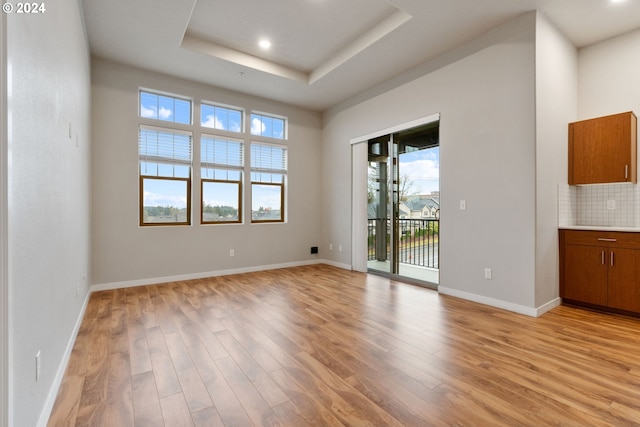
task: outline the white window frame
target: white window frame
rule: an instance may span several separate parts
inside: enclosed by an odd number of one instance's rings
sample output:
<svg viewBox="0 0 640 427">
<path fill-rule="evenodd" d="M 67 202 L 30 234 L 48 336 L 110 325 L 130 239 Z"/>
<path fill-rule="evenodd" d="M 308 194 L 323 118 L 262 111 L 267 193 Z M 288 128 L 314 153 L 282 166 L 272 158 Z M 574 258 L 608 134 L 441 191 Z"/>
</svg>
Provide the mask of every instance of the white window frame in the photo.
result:
<svg viewBox="0 0 640 427">
<path fill-rule="evenodd" d="M 245 156 L 246 144 L 244 139 L 234 138 L 218 135 L 206 134 L 202 133 L 200 139 L 200 148 L 201 152 L 200 165 L 201 174 L 200 181 L 201 201 L 200 212 L 201 224 L 209 225 L 234 224 L 243 223 L 243 210 L 244 180 Z M 204 189 L 205 183 L 236 184 L 238 187 L 238 209 L 237 220 L 231 221 L 205 221 L 204 214 L 205 205 L 204 194 Z M 202 154 L 205 145 L 203 140 L 206 138 L 241 144 L 240 161 L 235 164 L 231 164 L 223 162 L 208 161 Z M 206 169 L 223 171 L 236 172 L 240 175 L 238 180 L 228 179 L 222 179 L 214 177 L 210 178 L 202 172 Z"/>
<path fill-rule="evenodd" d="M 211 131 L 218 131 L 229 132 L 235 134 L 241 134 L 245 133 L 246 114 L 245 110 L 239 107 L 205 100 L 201 100 L 199 104 L 199 111 L 200 115 L 198 124 L 201 128 Z M 214 115 L 215 113 L 215 109 L 219 108 L 232 111 L 236 111 L 240 113 L 240 128 L 237 132 L 232 130 L 206 126 L 205 127 L 202 123 L 203 106 L 214 108 Z"/>
<path fill-rule="evenodd" d="M 251 223 L 255 224 L 264 223 L 282 223 L 286 222 L 286 209 L 287 205 L 286 201 L 286 197 L 288 185 L 287 179 L 288 169 L 288 146 L 283 144 L 277 144 L 259 141 L 252 141 L 249 147 L 251 160 L 250 162 L 250 172 L 251 194 L 252 198 L 251 203 Z M 262 220 L 254 218 L 254 207 L 253 202 L 254 192 L 253 190 L 255 185 L 259 185 L 280 186 L 280 218 L 276 219 L 268 219 Z M 252 147 L 255 146 L 271 147 L 283 150 L 283 168 L 254 165 L 254 159 Z M 254 179 L 254 174 L 282 175 L 282 182 L 263 181 Z"/>
<path fill-rule="evenodd" d="M 138 132 L 138 164 L 139 186 L 139 224 L 141 227 L 154 226 L 178 226 L 191 225 L 191 214 L 192 204 L 191 195 L 192 191 L 193 159 L 193 133 L 188 131 L 140 124 Z M 144 218 L 144 202 L 145 180 L 164 180 L 180 182 L 184 182 L 186 186 L 186 204 L 185 221 L 165 222 L 147 222 Z M 143 131 L 147 131 L 178 135 L 189 136 L 189 144 L 188 151 L 178 158 L 161 155 L 152 155 L 147 152 L 143 154 L 141 149 L 143 144 L 142 137 Z M 186 167 L 188 172 L 186 177 L 182 176 L 169 176 L 165 174 L 160 174 L 158 170 L 153 174 L 143 172 L 142 167 L 143 163 L 156 164 L 158 169 L 162 165 L 168 165 L 180 167 Z"/>
<path fill-rule="evenodd" d="M 138 90 L 138 117 L 144 120 L 149 120 L 165 124 L 180 126 L 192 126 L 194 118 L 194 107 L 195 103 L 193 99 L 188 97 L 166 92 L 149 89 L 140 87 Z M 189 122 L 187 123 L 178 122 L 174 120 L 167 120 L 159 118 L 149 117 L 142 115 L 142 92 L 153 95 L 167 97 L 176 100 L 184 101 L 188 102 L 190 106 L 189 117 Z M 159 110 L 155 113 L 159 116 Z M 175 110 L 173 114 L 175 118 Z"/>
<path fill-rule="evenodd" d="M 248 128 L 249 126 L 248 133 L 253 137 L 267 138 L 271 140 L 282 141 L 288 141 L 288 118 L 286 117 L 260 111 L 251 111 L 251 112 L 248 118 L 249 121 Z M 283 121 L 283 133 L 282 138 L 274 137 L 272 136 L 253 133 L 253 123 L 254 115 L 266 118 L 281 120 Z"/>
</svg>

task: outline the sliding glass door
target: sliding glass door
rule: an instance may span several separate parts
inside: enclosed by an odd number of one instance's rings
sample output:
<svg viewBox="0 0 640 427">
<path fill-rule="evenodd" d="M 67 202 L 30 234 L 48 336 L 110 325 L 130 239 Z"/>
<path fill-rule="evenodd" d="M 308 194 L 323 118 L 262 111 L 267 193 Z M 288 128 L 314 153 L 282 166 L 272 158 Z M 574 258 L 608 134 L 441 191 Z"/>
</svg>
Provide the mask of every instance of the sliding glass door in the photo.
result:
<svg viewBox="0 0 640 427">
<path fill-rule="evenodd" d="M 368 140 L 368 181 L 367 185 L 368 217 L 367 236 L 368 258 L 367 267 L 370 272 L 410 279 L 427 284 L 437 285 L 439 278 L 439 177 L 439 121 L 426 124 Z"/>
</svg>

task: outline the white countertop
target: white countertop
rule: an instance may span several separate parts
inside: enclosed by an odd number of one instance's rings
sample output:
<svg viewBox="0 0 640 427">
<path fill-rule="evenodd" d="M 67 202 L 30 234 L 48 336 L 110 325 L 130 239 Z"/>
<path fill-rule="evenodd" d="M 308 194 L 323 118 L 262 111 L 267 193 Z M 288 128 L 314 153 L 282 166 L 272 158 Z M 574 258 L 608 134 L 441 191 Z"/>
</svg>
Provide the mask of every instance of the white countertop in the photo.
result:
<svg viewBox="0 0 640 427">
<path fill-rule="evenodd" d="M 629 232 L 640 232 L 640 227 L 628 227 L 606 226 L 586 226 L 583 225 L 579 226 L 558 226 L 559 229 L 577 230 L 598 231 L 608 231 Z"/>
</svg>

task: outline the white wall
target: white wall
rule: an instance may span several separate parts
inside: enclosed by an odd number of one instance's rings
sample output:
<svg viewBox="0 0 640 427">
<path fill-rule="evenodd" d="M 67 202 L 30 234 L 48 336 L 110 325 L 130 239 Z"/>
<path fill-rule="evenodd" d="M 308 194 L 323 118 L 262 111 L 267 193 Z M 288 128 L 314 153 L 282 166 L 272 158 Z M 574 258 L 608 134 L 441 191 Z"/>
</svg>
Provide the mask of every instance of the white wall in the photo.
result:
<svg viewBox="0 0 640 427">
<path fill-rule="evenodd" d="M 527 312 L 535 307 L 536 247 L 536 171 L 544 168 L 544 164 L 536 164 L 535 55 L 536 13 L 529 13 L 509 22 L 480 38 L 397 79 L 327 112 L 324 121 L 323 176 L 325 248 L 330 243 L 344 245 L 345 252 L 330 254 L 334 261 L 351 264 L 350 253 L 351 222 L 349 212 L 351 189 L 343 183 L 350 181 L 350 140 L 401 123 L 440 112 L 441 234 L 440 291 Z M 493 269 L 493 280 L 483 279 L 485 266 Z M 467 200 L 467 210 L 458 210 L 461 199 Z"/>
<path fill-rule="evenodd" d="M 7 73 L 6 36 L 6 14 L 2 13 L 0 17 L 0 246 L 0 334 L 1 338 L 0 345 L 0 426 L 8 427 L 8 306 L 8 248 L 7 244 L 8 224 L 7 220 L 8 216 L 7 169 L 8 171 L 7 158 Z"/>
<path fill-rule="evenodd" d="M 7 61 L 9 73 L 8 122 L 8 277 L 10 297 L 10 373 L 12 426 L 39 426 L 47 420 L 62 372 L 58 371 L 64 359 L 88 290 L 90 237 L 90 202 L 89 191 L 90 169 L 90 75 L 88 47 L 78 2 L 74 0 L 59 0 L 52 4 L 47 3 L 47 12 L 37 15 L 11 14 L 7 16 Z M 41 350 L 41 378 L 35 382 L 35 354 Z M 81 288 L 76 297 L 76 284 Z"/>
<path fill-rule="evenodd" d="M 576 120 L 577 110 L 577 50 L 543 15 L 538 14 L 536 33 L 536 281 L 535 307 L 539 307 L 559 297 L 558 228 L 558 199 L 557 195 L 558 183 L 567 183 L 568 146 L 568 123 Z"/>
<path fill-rule="evenodd" d="M 174 277 L 187 277 L 292 263 L 312 262 L 325 256 L 321 251 L 318 256 L 310 254 L 310 246 L 320 246 L 321 118 L 318 113 L 138 69 L 95 58 L 92 64 L 93 163 L 92 187 L 93 199 L 92 259 L 93 283 L 102 286 L 124 286 L 141 281 L 148 283 Z M 289 126 L 288 151 L 289 160 L 287 201 L 288 222 L 281 224 L 199 225 L 198 203 L 194 203 L 192 226 L 154 227 L 140 227 L 138 223 L 139 194 L 138 189 L 138 91 L 140 87 L 192 97 L 198 103 L 201 99 L 239 107 L 250 113 L 252 109 L 288 117 Z M 251 205 L 248 191 L 244 201 L 245 211 Z M 199 200 L 199 186 L 195 185 L 194 200 Z M 229 249 L 234 249 L 235 257 L 229 257 Z M 200 117 L 196 108 L 193 116 Z M 200 139 L 196 132 L 193 139 Z"/>
<path fill-rule="evenodd" d="M 579 67 L 578 94 L 578 120 L 630 111 L 634 111 L 636 115 L 640 115 L 640 81 L 638 75 L 640 68 L 640 29 L 635 31 L 579 50 L 578 61 Z"/>
</svg>

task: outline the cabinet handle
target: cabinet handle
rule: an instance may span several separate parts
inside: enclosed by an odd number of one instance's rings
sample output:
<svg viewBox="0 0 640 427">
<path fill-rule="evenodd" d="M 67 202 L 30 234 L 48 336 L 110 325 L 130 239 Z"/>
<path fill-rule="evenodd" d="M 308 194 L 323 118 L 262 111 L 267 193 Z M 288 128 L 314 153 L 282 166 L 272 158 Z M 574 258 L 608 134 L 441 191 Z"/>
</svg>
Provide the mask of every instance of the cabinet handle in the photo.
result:
<svg viewBox="0 0 640 427">
<path fill-rule="evenodd" d="M 598 238 L 598 241 L 611 242 L 617 242 L 617 239 L 613 238 Z"/>
<path fill-rule="evenodd" d="M 614 264 L 614 254 L 613 250 L 610 254 L 610 264 L 613 268 Z"/>
<path fill-rule="evenodd" d="M 604 249 L 601 253 L 601 264 L 604 265 L 605 263 L 605 253 Z"/>
<path fill-rule="evenodd" d="M 625 179 L 628 179 L 628 165 L 625 165 Z"/>
</svg>

